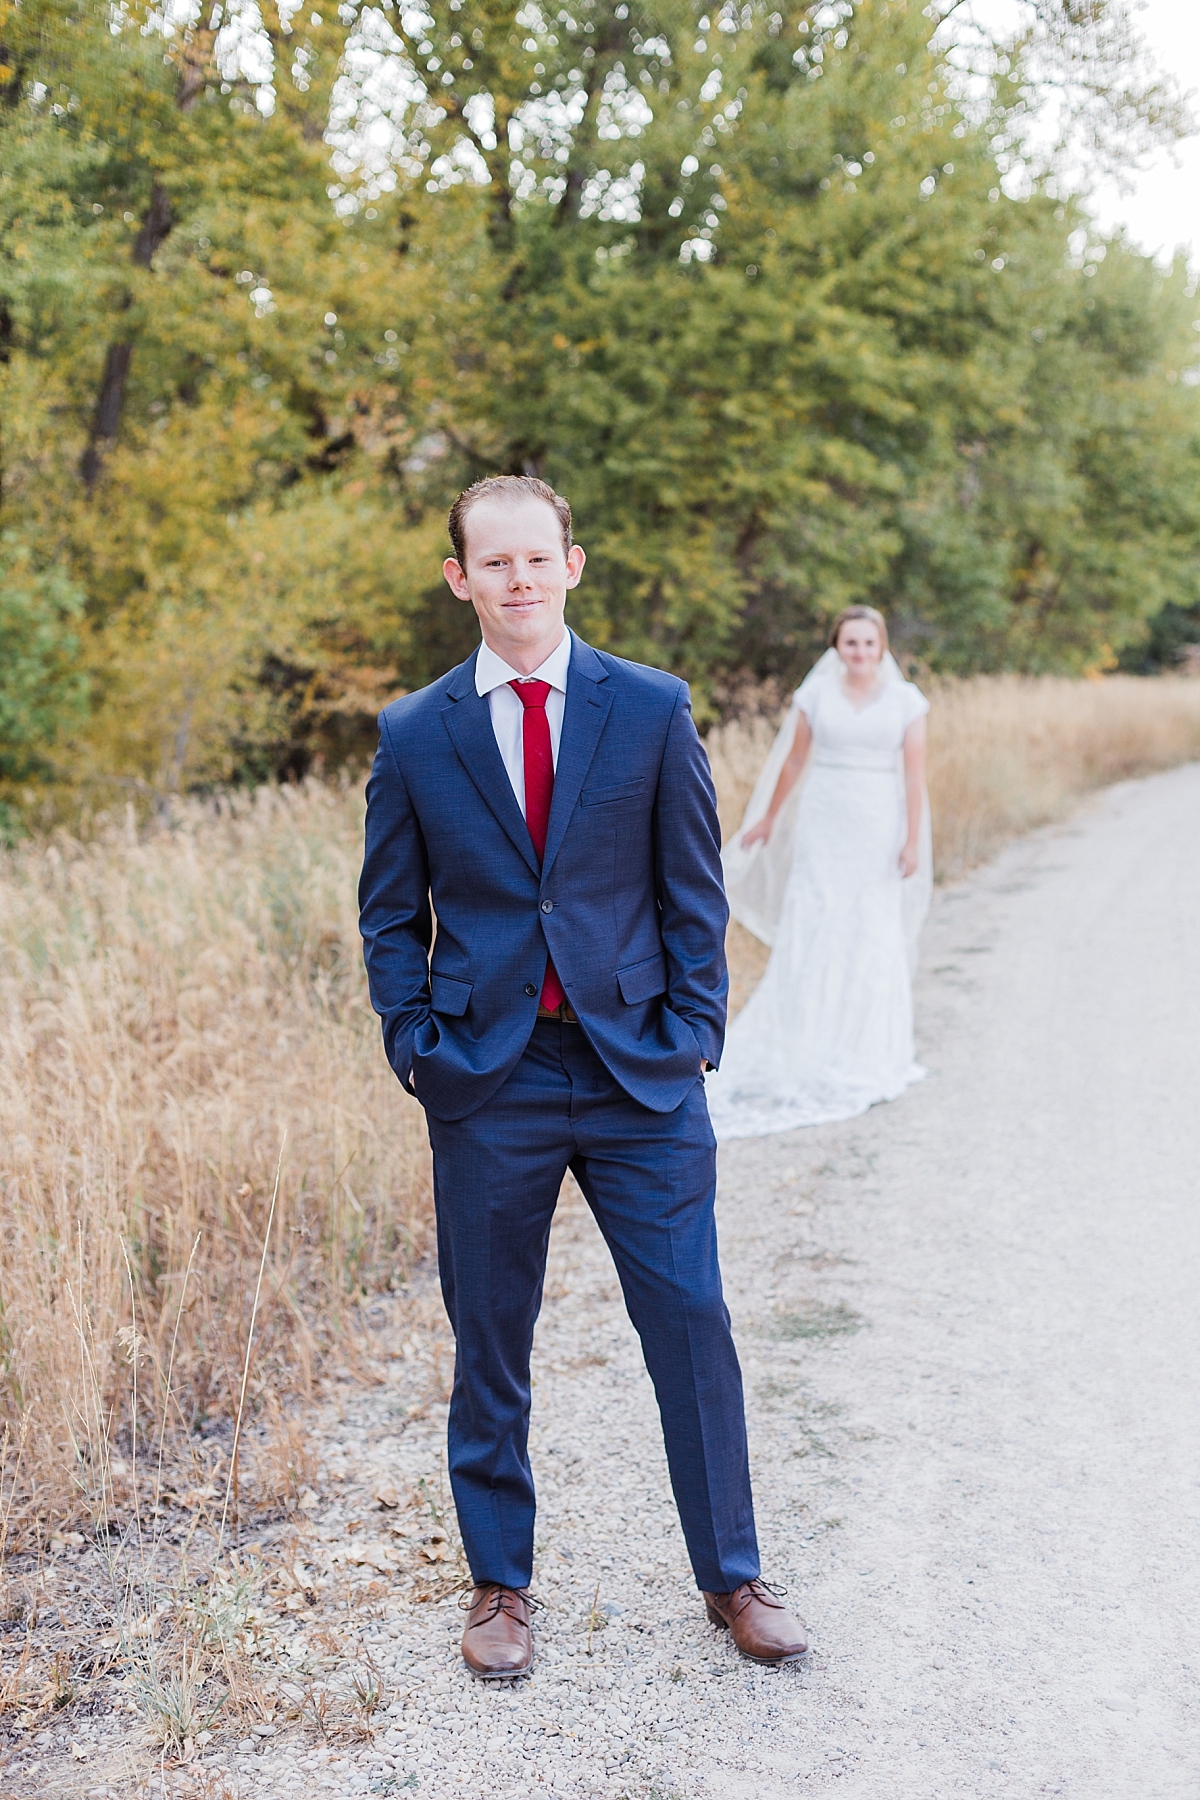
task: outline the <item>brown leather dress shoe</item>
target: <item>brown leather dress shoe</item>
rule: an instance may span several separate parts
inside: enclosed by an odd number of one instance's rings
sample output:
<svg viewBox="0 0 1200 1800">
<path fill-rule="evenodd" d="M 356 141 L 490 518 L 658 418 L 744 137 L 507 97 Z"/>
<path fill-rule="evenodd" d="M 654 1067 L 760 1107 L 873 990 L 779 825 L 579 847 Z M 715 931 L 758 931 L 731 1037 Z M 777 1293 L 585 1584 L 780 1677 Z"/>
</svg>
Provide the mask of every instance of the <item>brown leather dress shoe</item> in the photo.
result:
<svg viewBox="0 0 1200 1800">
<path fill-rule="evenodd" d="M 462 1654 L 469 1668 L 480 1678 L 494 1680 L 512 1679 L 528 1673 L 533 1663 L 531 1611 L 538 1603 L 524 1592 L 489 1583 L 476 1585 L 460 1604 L 468 1614 L 462 1640 Z"/>
<path fill-rule="evenodd" d="M 784 1590 L 774 1588 L 760 1579 L 755 1579 L 726 1594 L 703 1593 L 708 1618 L 713 1624 L 730 1630 L 736 1647 L 743 1655 L 759 1663 L 778 1664 L 794 1661 L 807 1652 L 808 1645 L 804 1626 L 787 1612 L 780 1597 Z"/>
</svg>

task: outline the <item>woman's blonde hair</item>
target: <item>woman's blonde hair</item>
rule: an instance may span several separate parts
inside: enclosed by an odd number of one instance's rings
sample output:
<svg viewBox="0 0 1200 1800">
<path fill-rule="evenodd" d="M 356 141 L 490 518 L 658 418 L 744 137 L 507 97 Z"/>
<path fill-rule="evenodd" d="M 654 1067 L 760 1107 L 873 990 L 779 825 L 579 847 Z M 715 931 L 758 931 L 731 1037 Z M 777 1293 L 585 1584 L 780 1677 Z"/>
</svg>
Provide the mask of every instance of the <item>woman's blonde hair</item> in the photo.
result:
<svg viewBox="0 0 1200 1800">
<path fill-rule="evenodd" d="M 861 604 L 851 606 L 843 610 L 834 621 L 829 638 L 830 647 L 836 649 L 840 633 L 844 625 L 853 621 L 869 621 L 877 627 L 881 640 L 881 655 L 887 655 L 889 648 L 888 631 L 886 621 L 882 613 L 870 606 Z"/>
</svg>

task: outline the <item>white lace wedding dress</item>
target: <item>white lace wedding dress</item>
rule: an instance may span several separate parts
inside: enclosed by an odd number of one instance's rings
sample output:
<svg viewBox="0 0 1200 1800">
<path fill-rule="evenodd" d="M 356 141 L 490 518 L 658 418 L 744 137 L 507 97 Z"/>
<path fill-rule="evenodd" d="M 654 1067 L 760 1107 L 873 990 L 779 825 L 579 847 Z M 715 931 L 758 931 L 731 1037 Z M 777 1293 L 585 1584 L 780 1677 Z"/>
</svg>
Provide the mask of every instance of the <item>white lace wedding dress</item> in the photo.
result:
<svg viewBox="0 0 1200 1800">
<path fill-rule="evenodd" d="M 853 1117 L 880 1101 L 893 1099 L 926 1072 L 914 1061 L 911 975 L 919 930 L 929 899 L 932 872 L 926 808 L 919 872 L 904 882 L 898 865 L 906 831 L 902 743 L 909 726 L 928 710 L 928 702 L 887 657 L 878 696 L 858 710 L 846 695 L 840 658 L 829 651 L 799 690 L 755 791 L 742 832 L 764 815 L 794 735 L 797 713 L 805 712 L 814 737 L 801 789 L 781 811 L 767 845 L 741 850 L 741 831 L 726 853 L 726 878 L 733 914 L 774 947 L 762 981 L 730 1027 L 720 1071 L 706 1078 L 710 1114 L 719 1140 L 749 1137 Z"/>
</svg>

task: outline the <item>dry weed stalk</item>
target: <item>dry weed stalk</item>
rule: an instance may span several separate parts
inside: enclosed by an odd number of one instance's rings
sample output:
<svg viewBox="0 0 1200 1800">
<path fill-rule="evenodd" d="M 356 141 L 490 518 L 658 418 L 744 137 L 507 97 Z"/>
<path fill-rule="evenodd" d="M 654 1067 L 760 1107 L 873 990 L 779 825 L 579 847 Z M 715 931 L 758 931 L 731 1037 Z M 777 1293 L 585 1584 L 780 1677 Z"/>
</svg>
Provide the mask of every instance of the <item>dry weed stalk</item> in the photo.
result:
<svg viewBox="0 0 1200 1800">
<path fill-rule="evenodd" d="M 5 1421 L 0 1431 L 0 1619 L 12 1618 L 10 1586 L 7 1558 L 12 1516 L 21 1483 L 21 1467 L 25 1454 L 30 1431 L 30 1419 L 27 1412 L 17 1420 L 15 1434 L 11 1422 Z"/>
<path fill-rule="evenodd" d="M 265 1425 L 261 1432 L 254 1464 L 254 1487 L 259 1496 L 283 1506 L 287 1512 L 294 1513 L 314 1490 L 318 1478 L 319 1458 L 310 1430 L 302 1419 L 286 1415 L 277 1394 L 269 1393 L 265 1398 Z"/>
<path fill-rule="evenodd" d="M 262 1240 L 262 1247 L 246 1339 L 245 1355 L 238 1397 L 228 1475 L 217 1540 L 218 1556 L 223 1546 L 231 1496 L 235 1505 L 235 1521 L 240 1531 L 240 1514 L 238 1486 L 239 1456 L 247 1392 L 252 1362 L 262 1289 L 277 1204 L 286 1138 L 286 1131 L 280 1145 L 270 1206 Z"/>
</svg>

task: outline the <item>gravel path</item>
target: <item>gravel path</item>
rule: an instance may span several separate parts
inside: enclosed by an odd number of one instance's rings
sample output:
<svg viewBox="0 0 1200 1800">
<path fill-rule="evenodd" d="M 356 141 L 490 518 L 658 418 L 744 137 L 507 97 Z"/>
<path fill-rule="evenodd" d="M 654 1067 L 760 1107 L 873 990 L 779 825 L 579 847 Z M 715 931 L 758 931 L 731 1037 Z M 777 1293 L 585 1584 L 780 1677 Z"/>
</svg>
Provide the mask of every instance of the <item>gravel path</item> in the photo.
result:
<svg viewBox="0 0 1200 1800">
<path fill-rule="evenodd" d="M 813 1633 L 806 1664 L 775 1673 L 744 1664 L 702 1619 L 669 1496 L 652 1395 L 598 1234 L 577 1197 L 563 1206 L 537 1348 L 533 1451 L 541 1495 L 534 1675 L 508 1689 L 475 1685 L 455 1653 L 462 1618 L 430 1569 L 429 1599 L 402 1598 L 386 1584 L 395 1543 L 373 1494 L 388 1481 L 437 1508 L 444 1407 L 404 1423 L 411 1367 L 343 1408 L 306 1550 L 313 1570 L 375 1554 L 384 1579 L 358 1619 L 342 1618 L 385 1678 L 385 1710 L 372 1743 L 319 1749 L 289 1729 L 243 1752 L 212 1746 L 208 1791 L 259 1797 L 417 1790 L 433 1800 L 545 1793 L 633 1800 L 1200 1800 L 1200 765 L 1107 792 L 1067 824 L 1013 846 L 996 864 L 938 898 L 925 941 L 920 1054 L 934 1072 L 897 1103 L 842 1125 L 730 1146 L 722 1154 L 720 1217 L 728 1291 L 747 1376 L 750 1428 L 766 1572 L 786 1584 Z"/>
</svg>

